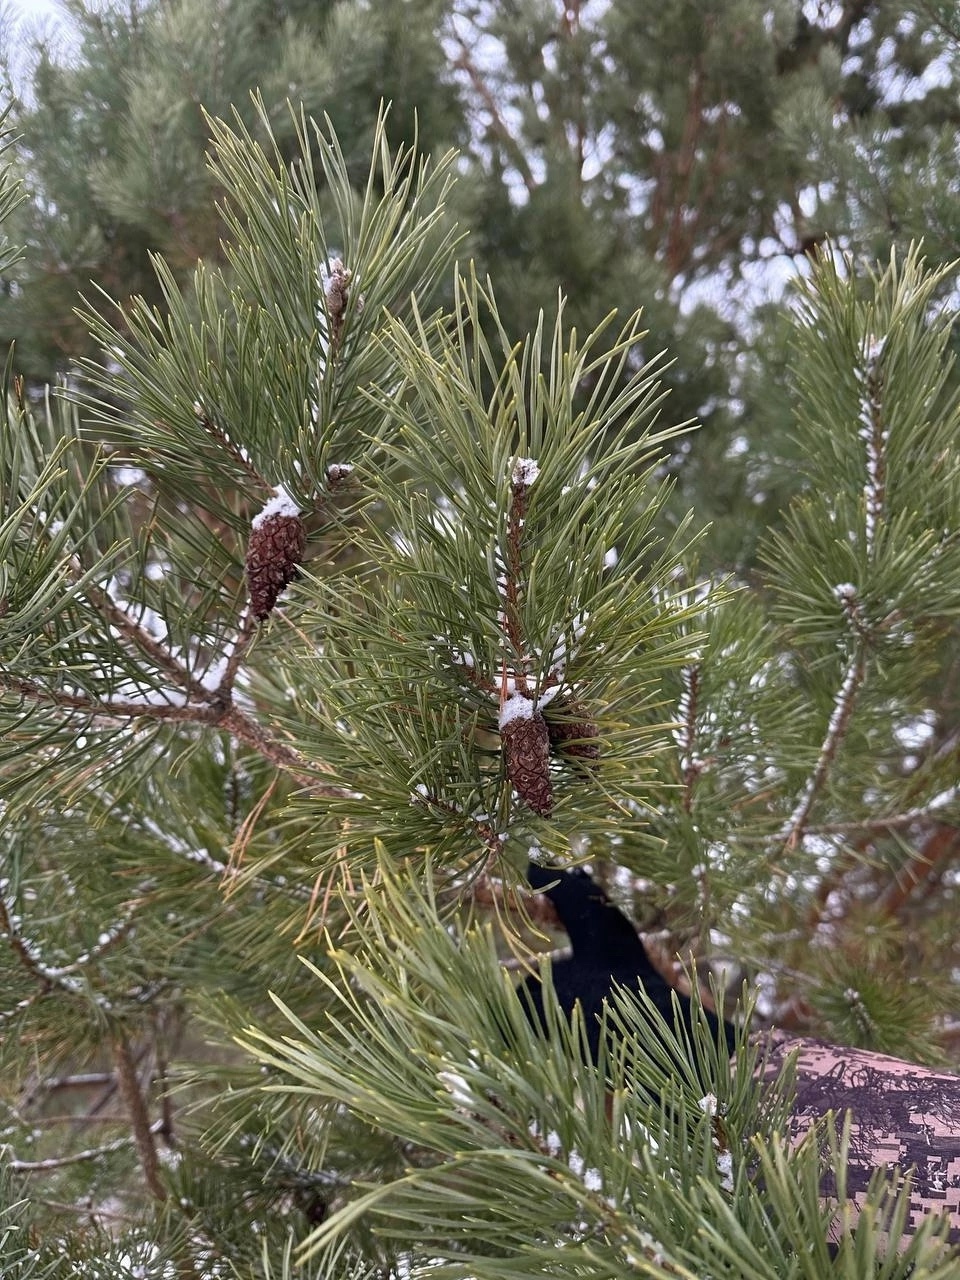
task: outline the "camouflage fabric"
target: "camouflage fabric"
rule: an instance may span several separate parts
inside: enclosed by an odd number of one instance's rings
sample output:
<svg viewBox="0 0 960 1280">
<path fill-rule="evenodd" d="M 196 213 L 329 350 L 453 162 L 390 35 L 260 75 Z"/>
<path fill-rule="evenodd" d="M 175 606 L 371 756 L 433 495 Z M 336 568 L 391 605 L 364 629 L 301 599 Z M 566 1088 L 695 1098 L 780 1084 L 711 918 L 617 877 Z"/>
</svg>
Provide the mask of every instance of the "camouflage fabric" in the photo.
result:
<svg viewBox="0 0 960 1280">
<path fill-rule="evenodd" d="M 852 1115 L 847 1191 L 854 1201 L 862 1203 L 872 1173 L 877 1167 L 892 1166 L 904 1173 L 914 1169 L 908 1237 L 926 1216 L 948 1212 L 952 1226 L 951 1239 L 960 1243 L 960 1075 L 936 1071 L 877 1053 L 774 1032 L 766 1037 L 769 1052 L 764 1076 L 776 1076 L 790 1054 L 796 1050 L 797 1097 L 792 1120 L 793 1137 L 799 1142 L 815 1120 L 832 1110 L 840 1124 L 847 1110 Z M 823 1182 L 824 1195 L 837 1194 L 829 1176 Z"/>
</svg>

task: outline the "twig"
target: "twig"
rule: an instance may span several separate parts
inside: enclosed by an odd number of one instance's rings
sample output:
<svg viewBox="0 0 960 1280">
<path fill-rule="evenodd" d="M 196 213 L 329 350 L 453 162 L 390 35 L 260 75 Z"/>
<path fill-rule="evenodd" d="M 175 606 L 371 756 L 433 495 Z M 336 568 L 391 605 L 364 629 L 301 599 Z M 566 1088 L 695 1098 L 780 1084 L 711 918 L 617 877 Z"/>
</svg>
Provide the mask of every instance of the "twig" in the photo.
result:
<svg viewBox="0 0 960 1280">
<path fill-rule="evenodd" d="M 864 367 L 856 372 L 861 392 L 859 408 L 859 435 L 865 446 L 867 476 L 864 487 L 865 523 L 865 547 L 868 558 L 873 555 L 877 533 L 882 526 L 886 501 L 888 432 L 884 420 L 881 394 L 883 382 L 879 366 L 883 351 L 883 341 L 870 337 L 864 356 Z"/>
<path fill-rule="evenodd" d="M 212 692 L 222 701 L 230 701 L 236 678 L 250 644 L 258 629 L 258 625 L 248 604 L 244 609 L 236 639 L 230 649 L 219 683 Z"/>
<path fill-rule="evenodd" d="M 504 836 L 489 822 L 480 818 L 473 818 L 451 803 L 431 792 L 425 786 L 419 788 L 411 794 L 411 802 L 421 804 L 426 808 L 435 809 L 457 820 L 459 825 L 467 827 L 475 833 L 487 849 L 488 856 L 499 856 L 502 851 Z"/>
<path fill-rule="evenodd" d="M 826 779 L 829 769 L 847 729 L 856 696 L 863 679 L 865 662 L 858 646 L 854 656 L 850 659 L 840 688 L 836 697 L 827 732 L 822 743 L 815 767 L 807 782 L 801 797 L 780 833 L 780 837 L 787 850 L 793 849 L 805 831 L 806 823 L 816 798 Z"/>
<path fill-rule="evenodd" d="M 46 1092 L 50 1092 L 67 1089 L 97 1087 L 112 1081 L 113 1077 L 113 1072 L 88 1072 L 59 1077 L 52 1077 L 39 1084 L 37 1088 L 41 1088 Z"/>
<path fill-rule="evenodd" d="M 91 1148 L 65 1156 L 54 1157 L 36 1161 L 26 1161 L 11 1157 L 8 1161 L 10 1168 L 16 1172 L 44 1172 L 98 1158 L 134 1144 L 137 1140 L 134 1136 L 125 1136 L 95 1148 Z M 162 1121 L 156 1121 L 150 1127 L 149 1140 L 152 1144 L 152 1133 L 159 1131 Z"/>
<path fill-rule="evenodd" d="M 141 718 L 216 724 L 223 714 L 223 708 L 208 700 L 200 704 L 168 702 L 155 703 L 133 699 L 99 699 L 85 693 L 72 693 L 45 687 L 33 681 L 17 677 L 0 676 L 0 685 L 31 701 L 70 711 L 81 711 L 99 720 L 115 720 L 120 721 Z M 210 697 L 209 691 L 204 691 L 205 699 Z"/>
<path fill-rule="evenodd" d="M 253 465 L 245 450 L 235 444 L 226 431 L 213 421 L 198 402 L 194 407 L 198 421 L 202 427 L 215 442 L 229 454 L 239 467 L 245 471 L 254 484 L 266 491 L 270 491 L 272 487 L 260 474 Z"/>
<path fill-rule="evenodd" d="M 452 67 L 465 73 L 472 87 L 489 115 L 493 132 L 497 135 L 513 161 L 528 193 L 533 194 L 536 184 L 523 150 L 511 133 L 501 112 L 495 95 L 490 87 L 489 79 L 480 72 L 471 59 L 471 53 L 462 37 L 454 32 L 452 37 L 459 49 L 459 55 L 450 60 Z"/>
<path fill-rule="evenodd" d="M 186 695 L 202 699 L 207 692 L 201 682 L 195 679 L 187 669 L 162 642 L 158 640 L 138 621 L 105 589 L 88 584 L 84 588 L 84 593 L 94 606 L 117 631 L 135 650 L 147 655 L 154 664 L 163 671 L 183 690 Z"/>
<path fill-rule="evenodd" d="M 64 1125 L 70 1126 L 105 1125 L 124 1126 L 128 1124 L 128 1117 L 123 1114 L 102 1113 L 98 1114 L 76 1113 L 66 1113 L 57 1115 L 31 1116 L 29 1123 L 35 1128 L 54 1127 Z"/>
<path fill-rule="evenodd" d="M 277 780 L 273 778 L 262 795 L 244 819 L 229 851 L 229 860 L 225 874 L 233 878 L 237 876 L 247 847 L 252 837 L 257 823 L 275 791 Z"/>
<path fill-rule="evenodd" d="M 9 909 L 4 895 L 0 893 L 0 936 L 5 936 L 9 941 L 22 966 L 47 989 L 54 983 L 36 960 L 25 940 L 21 937 L 15 922 L 15 918 Z"/>
<path fill-rule="evenodd" d="M 180 705 L 158 704 L 127 700 L 101 701 L 86 694 L 73 694 L 47 689 L 20 678 L 9 679 L 0 676 L 0 684 L 34 701 L 74 711 L 82 711 L 95 720 L 120 722 L 141 719 L 201 724 L 227 731 L 292 776 L 314 795 L 343 798 L 350 794 L 349 789 L 318 782 L 307 759 L 271 735 L 255 720 L 230 702 L 225 705 L 216 701 Z M 214 698 L 216 691 L 204 690 L 204 698 Z"/>
<path fill-rule="evenodd" d="M 349 798 L 352 793 L 349 788 L 318 782 L 310 762 L 291 747 L 270 735 L 260 723 L 232 704 L 217 722 L 219 727 L 229 732 L 287 773 L 295 780 L 301 783 L 311 795 L 332 798 Z M 325 765 L 317 765 L 315 769 L 327 769 Z"/>
<path fill-rule="evenodd" d="M 83 989 L 78 980 L 70 976 L 72 971 L 82 967 L 95 957 L 95 948 L 69 966 L 53 967 L 43 964 L 28 940 L 21 935 L 19 918 L 11 911 L 4 895 L 0 892 L 0 937 L 7 937 L 22 966 L 39 984 L 41 989 L 38 994 L 43 995 L 55 988 L 75 997 Z M 31 1004 L 33 998 L 19 1002 L 15 1008 L 0 1015 L 2 1021 Z M 102 996 L 94 993 L 90 998 L 103 1007 L 107 1003 Z M 101 950 L 112 943 L 112 937 Z"/>
<path fill-rule="evenodd" d="M 543 894 L 525 891 L 515 888 L 507 891 L 502 882 L 483 874 L 475 879 L 471 887 L 470 898 L 476 906 L 495 909 L 498 916 L 503 912 L 508 915 L 517 914 L 533 923 L 555 930 L 560 930 L 562 925 L 553 903 Z"/>
<path fill-rule="evenodd" d="M 91 1204 L 72 1204 L 44 1198 L 42 1202 L 44 1206 L 57 1212 L 62 1212 L 88 1216 L 93 1223 L 100 1220 L 127 1223 L 135 1223 L 135 1216 L 110 1210 L 98 1208 Z"/>
<path fill-rule="evenodd" d="M 113 1053 L 120 1090 L 128 1110 L 133 1130 L 133 1141 L 137 1148 L 146 1184 L 153 1197 L 161 1201 L 167 1199 L 167 1191 L 160 1176 L 160 1166 L 153 1135 L 163 1127 L 162 1119 L 151 1124 L 137 1077 L 136 1068 L 128 1040 L 122 1030 L 116 1030 L 113 1039 Z"/>
<path fill-rule="evenodd" d="M 534 960 L 538 965 L 547 959 L 552 963 L 569 958 L 572 954 L 570 946 L 564 946 L 537 953 Z M 499 964 L 501 969 L 508 972 L 529 972 L 531 965 L 530 959 L 523 957 L 510 957 L 500 959 Z"/>
<path fill-rule="evenodd" d="M 884 916 L 892 917 L 905 906 L 916 889 L 960 851 L 960 828 L 949 826 L 938 826 L 929 836 L 920 850 L 913 854 L 910 860 L 882 895 L 878 903 L 878 909 Z"/>
<path fill-rule="evenodd" d="M 679 707 L 681 728 L 676 735 L 684 787 L 683 802 L 684 810 L 689 813 L 692 807 L 694 785 L 703 770 L 703 762 L 696 752 L 696 724 L 698 709 L 700 681 L 700 666 L 695 663 L 683 667 L 680 672 L 683 688 Z"/>
<path fill-rule="evenodd" d="M 504 572 L 501 585 L 502 595 L 501 619 L 504 632 L 517 660 L 515 674 L 515 693 L 527 694 L 526 675 L 520 663 L 526 647 L 521 622 L 519 606 L 523 574 L 522 538 L 524 523 L 526 518 L 529 486 L 522 478 L 521 469 L 516 467 L 511 482 L 511 495 L 507 518 L 507 537 L 504 558 Z"/>
<path fill-rule="evenodd" d="M 954 787 L 931 800 L 927 805 L 917 807 L 900 813 L 878 818 L 867 818 L 842 822 L 811 825 L 806 829 L 810 834 L 821 835 L 864 833 L 882 833 L 886 831 L 900 830 L 933 818 L 943 809 L 960 799 L 960 787 Z"/>
<path fill-rule="evenodd" d="M 134 926 L 135 908 L 130 908 L 123 921 L 102 931 L 100 940 L 87 951 L 68 964 L 54 967 L 45 967 L 45 972 L 48 977 L 55 980 L 74 973 L 100 958 L 127 935 Z"/>
</svg>

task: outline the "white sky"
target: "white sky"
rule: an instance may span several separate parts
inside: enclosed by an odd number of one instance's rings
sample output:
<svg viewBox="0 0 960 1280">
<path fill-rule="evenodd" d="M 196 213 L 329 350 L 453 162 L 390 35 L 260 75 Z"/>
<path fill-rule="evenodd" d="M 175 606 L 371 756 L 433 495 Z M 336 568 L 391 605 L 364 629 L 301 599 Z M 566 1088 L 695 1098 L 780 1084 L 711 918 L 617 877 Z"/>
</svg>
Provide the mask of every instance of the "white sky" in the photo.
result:
<svg viewBox="0 0 960 1280">
<path fill-rule="evenodd" d="M 14 80 L 21 78 L 16 73 L 29 57 L 33 37 L 40 34 L 68 43 L 73 27 L 71 20 L 56 0 L 0 0 L 0 38 L 7 47 L 2 51 L 14 70 Z"/>
<path fill-rule="evenodd" d="M 2 9 L 4 16 L 12 21 L 14 28 L 18 30 L 38 26 L 44 29 L 53 29 L 58 26 L 69 27 L 69 19 L 56 0 L 5 0 Z"/>
</svg>

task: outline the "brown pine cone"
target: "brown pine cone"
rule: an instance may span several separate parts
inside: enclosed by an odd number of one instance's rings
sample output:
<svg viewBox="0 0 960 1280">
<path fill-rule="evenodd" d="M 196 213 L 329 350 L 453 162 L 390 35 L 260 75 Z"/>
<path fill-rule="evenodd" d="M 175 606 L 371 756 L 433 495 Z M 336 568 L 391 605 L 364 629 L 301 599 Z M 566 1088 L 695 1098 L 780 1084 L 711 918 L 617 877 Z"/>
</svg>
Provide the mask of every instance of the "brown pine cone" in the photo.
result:
<svg viewBox="0 0 960 1280">
<path fill-rule="evenodd" d="M 546 817 L 552 812 L 553 798 L 549 762 L 549 735 L 543 715 L 536 709 L 531 701 L 515 694 L 506 706 L 525 703 L 527 707 L 521 707 L 521 714 L 512 715 L 505 720 L 502 712 L 500 728 L 502 748 L 505 760 L 507 776 L 520 797 L 534 812 Z"/>
<path fill-rule="evenodd" d="M 246 571 L 251 609 L 256 619 L 262 622 L 269 616 L 280 594 L 296 575 L 304 552 L 306 538 L 303 522 L 299 515 L 274 513 L 254 522 L 248 542 L 246 558 Z"/>
<path fill-rule="evenodd" d="M 569 698 L 558 698 L 552 705 L 551 709 L 558 718 L 552 718 L 548 723 L 549 740 L 552 747 L 566 756 L 582 759 L 597 759 L 600 755 L 599 743 L 595 741 L 599 736 L 599 729 L 595 721 L 590 718 L 588 710 L 583 703 Z"/>
</svg>

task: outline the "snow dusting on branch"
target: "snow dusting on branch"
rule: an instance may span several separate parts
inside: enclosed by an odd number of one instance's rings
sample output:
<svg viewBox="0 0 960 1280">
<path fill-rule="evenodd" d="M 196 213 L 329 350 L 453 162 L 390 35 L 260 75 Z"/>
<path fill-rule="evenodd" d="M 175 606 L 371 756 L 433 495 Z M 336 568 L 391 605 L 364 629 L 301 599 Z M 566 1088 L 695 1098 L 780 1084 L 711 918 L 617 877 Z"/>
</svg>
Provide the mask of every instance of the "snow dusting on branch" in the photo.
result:
<svg viewBox="0 0 960 1280">
<path fill-rule="evenodd" d="M 883 520 L 886 497 L 886 486 L 888 434 L 883 420 L 881 396 L 882 380 L 879 367 L 884 348 L 884 340 L 871 336 L 867 341 L 864 353 L 864 367 L 857 369 L 857 380 L 860 386 L 859 423 L 859 436 L 866 448 L 867 479 L 864 488 L 865 522 L 865 539 L 867 555 L 872 555 L 878 530 Z"/>
<path fill-rule="evenodd" d="M 853 650 L 845 669 L 843 679 L 835 697 L 827 729 L 813 770 L 794 809 L 779 833 L 779 837 L 788 849 L 792 849 L 803 835 L 815 800 L 826 779 L 831 764 L 836 755 L 848 727 L 857 693 L 862 684 L 865 672 L 865 655 L 858 635 L 853 644 Z"/>
<path fill-rule="evenodd" d="M 685 789 L 683 802 L 685 810 L 689 812 L 692 806 L 693 788 L 705 765 L 696 748 L 698 707 L 701 675 L 699 663 L 693 662 L 681 668 L 680 672 L 682 687 L 678 708 L 679 727 L 673 732 L 680 758 L 680 765 Z"/>
</svg>

